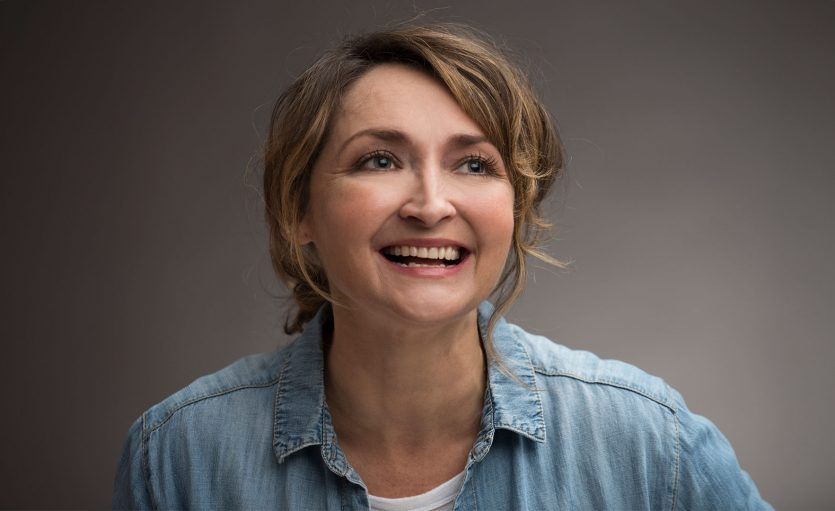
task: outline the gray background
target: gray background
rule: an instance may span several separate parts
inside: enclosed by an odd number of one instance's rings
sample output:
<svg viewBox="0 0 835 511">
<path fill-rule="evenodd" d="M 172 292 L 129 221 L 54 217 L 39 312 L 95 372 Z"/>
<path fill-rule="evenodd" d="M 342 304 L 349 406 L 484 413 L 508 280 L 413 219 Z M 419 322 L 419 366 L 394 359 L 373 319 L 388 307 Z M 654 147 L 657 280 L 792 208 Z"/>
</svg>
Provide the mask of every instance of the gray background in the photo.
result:
<svg viewBox="0 0 835 511">
<path fill-rule="evenodd" d="M 834 183 L 835 3 L 830 1 L 640 2 L 390 2 L 364 0 L 340 3 L 232 2 L 0 2 L 2 216 L 2 391 L 0 507 L 107 507 L 112 477 L 127 427 L 144 409 L 196 378 L 248 353 L 270 350 L 282 341 L 283 292 L 270 271 L 260 204 L 258 153 L 270 107 L 282 87 L 324 48 L 341 36 L 431 9 L 430 18 L 471 22 L 504 39 L 525 57 L 545 101 L 557 118 L 570 156 L 570 174 L 549 207 L 560 232 L 549 253 L 576 262 L 569 274 L 540 267 L 510 318 L 567 345 L 624 360 L 662 377 L 683 393 L 692 409 L 711 418 L 728 437 L 765 497 L 781 509 L 823 509 L 834 505 L 833 391 Z"/>
</svg>

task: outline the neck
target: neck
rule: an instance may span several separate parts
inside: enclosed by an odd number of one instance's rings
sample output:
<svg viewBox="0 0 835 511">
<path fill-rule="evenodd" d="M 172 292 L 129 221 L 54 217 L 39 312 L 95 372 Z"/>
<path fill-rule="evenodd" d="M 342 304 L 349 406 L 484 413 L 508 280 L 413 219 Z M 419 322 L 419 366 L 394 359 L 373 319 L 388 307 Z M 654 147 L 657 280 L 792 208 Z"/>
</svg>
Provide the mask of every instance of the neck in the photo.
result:
<svg viewBox="0 0 835 511">
<path fill-rule="evenodd" d="M 479 428 L 486 382 L 484 357 L 478 332 L 476 311 L 443 325 L 422 326 L 402 325 L 381 321 L 377 323 L 334 306 L 334 329 L 327 357 L 327 399 L 341 443 L 350 443 L 356 446 L 371 443 L 378 449 L 417 449 L 440 442 L 474 438 Z"/>
</svg>

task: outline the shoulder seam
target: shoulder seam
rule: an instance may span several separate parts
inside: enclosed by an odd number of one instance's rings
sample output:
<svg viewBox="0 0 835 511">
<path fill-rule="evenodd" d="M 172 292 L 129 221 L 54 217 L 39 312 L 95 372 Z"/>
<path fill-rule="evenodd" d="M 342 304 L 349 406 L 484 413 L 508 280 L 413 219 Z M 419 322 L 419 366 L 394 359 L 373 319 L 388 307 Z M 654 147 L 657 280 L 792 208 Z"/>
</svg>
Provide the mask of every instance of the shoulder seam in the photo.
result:
<svg viewBox="0 0 835 511">
<path fill-rule="evenodd" d="M 266 382 L 260 383 L 244 384 L 214 392 L 195 396 L 173 406 L 164 417 L 152 425 L 146 430 L 145 435 L 148 436 L 162 426 L 178 412 L 184 408 L 200 401 L 220 396 L 241 390 L 255 388 L 264 388 L 272 386 L 278 383 L 279 379 L 275 378 Z M 144 416 L 148 414 L 147 411 L 143 416 L 143 422 L 145 422 Z"/>
<path fill-rule="evenodd" d="M 674 414 L 676 414 L 676 408 L 668 401 L 662 399 L 634 386 L 629 385 L 621 381 L 588 378 L 581 375 L 569 372 L 548 370 L 540 367 L 534 366 L 534 371 L 545 376 L 564 377 L 590 384 L 598 384 L 618 388 L 632 392 L 639 395 L 667 408 Z"/>
<path fill-rule="evenodd" d="M 675 511 L 677 506 L 678 486 L 680 476 L 681 454 L 680 423 L 678 415 L 674 413 L 673 417 L 675 429 L 675 461 L 673 485 L 671 508 L 671 511 Z"/>
</svg>

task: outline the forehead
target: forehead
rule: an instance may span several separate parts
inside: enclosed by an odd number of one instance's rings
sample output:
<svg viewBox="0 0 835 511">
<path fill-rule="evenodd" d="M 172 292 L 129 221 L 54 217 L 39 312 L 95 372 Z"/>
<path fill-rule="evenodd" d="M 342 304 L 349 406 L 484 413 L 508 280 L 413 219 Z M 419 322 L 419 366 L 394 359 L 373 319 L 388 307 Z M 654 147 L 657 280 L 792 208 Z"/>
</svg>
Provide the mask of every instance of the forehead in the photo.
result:
<svg viewBox="0 0 835 511">
<path fill-rule="evenodd" d="M 371 126 L 392 127 L 417 136 L 439 137 L 461 133 L 483 135 L 482 130 L 464 111 L 444 85 L 438 80 L 424 72 L 404 65 L 387 63 L 376 66 L 362 76 L 349 87 L 342 100 L 334 125 L 333 132 L 336 138 L 349 136 L 354 132 Z"/>
</svg>

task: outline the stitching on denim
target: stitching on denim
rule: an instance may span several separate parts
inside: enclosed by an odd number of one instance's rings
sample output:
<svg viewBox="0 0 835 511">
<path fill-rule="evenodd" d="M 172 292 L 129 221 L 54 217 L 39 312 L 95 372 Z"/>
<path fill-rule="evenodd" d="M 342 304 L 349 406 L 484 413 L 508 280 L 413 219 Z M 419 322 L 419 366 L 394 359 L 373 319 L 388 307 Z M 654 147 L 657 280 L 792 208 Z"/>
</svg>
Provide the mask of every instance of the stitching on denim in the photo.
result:
<svg viewBox="0 0 835 511">
<path fill-rule="evenodd" d="M 332 462 L 335 457 L 334 449 L 331 448 L 331 443 L 330 438 L 327 437 L 325 433 L 325 417 L 323 409 L 320 413 L 320 420 L 319 424 L 321 439 L 322 441 L 320 445 L 321 447 L 320 451 L 326 449 L 327 449 L 328 453 L 327 459 L 322 459 L 327 462 Z"/>
<path fill-rule="evenodd" d="M 675 412 L 673 415 L 675 430 L 675 466 L 673 484 L 671 511 L 675 511 L 677 504 L 677 495 L 680 467 L 680 453 L 681 449 L 680 442 L 680 433 L 679 416 Z"/>
<path fill-rule="evenodd" d="M 526 347 L 526 331 L 515 325 L 509 325 L 515 328 L 511 328 L 511 335 L 513 335 L 516 342 L 517 347 L 521 347 L 527 357 L 526 359 L 528 363 L 526 369 L 530 368 L 532 371 L 536 372 L 536 367 Z M 532 390 L 537 392 L 541 390 L 536 386 L 536 378 L 534 373 L 532 387 L 520 381 L 519 382 L 529 390 Z"/>
<path fill-rule="evenodd" d="M 569 378 L 590 384 L 600 384 L 618 388 L 632 392 L 651 400 L 669 409 L 676 414 L 676 409 L 674 405 L 667 400 L 662 399 L 660 396 L 656 396 L 643 389 L 629 385 L 623 382 L 603 379 L 592 379 L 576 374 L 568 372 L 558 371 L 553 372 L 535 367 L 535 371 L 546 376 L 563 377 Z"/>
<path fill-rule="evenodd" d="M 488 385 L 488 397 L 489 399 L 487 403 L 487 412 L 489 416 L 489 424 L 494 432 L 496 428 L 496 418 L 494 400 L 492 389 L 491 390 Z"/>
<path fill-rule="evenodd" d="M 314 442 L 304 443 L 299 445 L 292 448 L 282 456 L 282 460 L 286 459 L 286 457 L 305 448 L 316 445 L 321 445 L 320 443 L 313 441 Z"/>
<path fill-rule="evenodd" d="M 488 386 L 486 394 L 485 405 L 489 419 L 487 420 L 489 429 L 486 435 L 482 436 L 483 430 L 480 430 L 477 437 L 477 441 L 475 445 L 479 447 L 476 453 L 475 449 L 471 454 L 471 458 L 482 457 L 481 453 L 492 445 L 492 441 L 496 426 L 496 419 L 493 396 L 492 390 Z M 489 445 L 486 447 L 483 445 L 486 441 Z"/>
<path fill-rule="evenodd" d="M 256 388 L 266 388 L 274 385 L 278 382 L 278 378 L 262 384 L 251 384 L 241 385 L 212 393 L 203 395 L 199 395 L 174 406 L 157 424 L 152 427 L 149 433 L 155 431 L 165 424 L 169 420 L 179 411 L 188 406 L 207 399 L 220 396 L 241 390 Z"/>
<path fill-rule="evenodd" d="M 537 387 L 533 389 L 535 393 L 539 411 L 539 416 L 540 420 L 535 430 L 535 432 L 539 430 L 541 425 L 542 437 L 543 441 L 545 441 L 547 431 L 545 421 L 545 416 L 542 404 L 542 399 L 539 393 L 541 389 Z M 527 361 L 530 367 L 536 372 L 536 370 L 525 344 L 520 342 L 519 344 L 525 353 Z M 534 386 L 536 383 L 536 379 L 534 374 Z"/>
<path fill-rule="evenodd" d="M 343 477 L 345 477 L 348 471 L 347 467 L 339 471 L 334 470 L 334 466 L 337 455 L 337 448 L 335 444 L 335 433 L 327 435 L 325 434 L 326 428 L 325 426 L 326 416 L 324 408 L 327 404 L 323 401 L 321 412 L 320 411 L 321 417 L 320 425 L 322 442 L 321 443 L 322 448 L 328 450 L 328 456 L 325 461 L 334 472 Z M 333 431 L 333 426 L 331 421 L 331 425 L 328 431 Z M 340 460 L 340 465 L 342 465 L 342 460 Z"/>
<path fill-rule="evenodd" d="M 519 434 L 530 440 L 534 441 L 539 442 L 539 439 L 533 434 L 527 431 L 522 430 L 511 426 L 503 425 L 496 429 L 501 429 L 514 432 Z"/>
<path fill-rule="evenodd" d="M 275 446 L 279 445 L 278 417 L 279 411 L 279 404 L 283 396 L 284 386 L 283 384 L 286 371 L 290 364 L 290 355 L 286 356 L 277 381 L 277 385 L 276 396 L 274 402 L 273 445 Z M 282 455 L 278 461 L 282 462 L 286 456 Z M 281 447 L 287 447 L 282 442 Z"/>
<path fill-rule="evenodd" d="M 150 431 L 146 432 L 146 418 L 144 413 L 142 416 L 142 431 L 140 437 L 141 444 L 140 448 L 141 452 L 141 459 L 143 474 L 145 480 L 146 490 L 153 509 L 159 509 L 158 501 L 155 497 L 151 483 L 151 478 L 149 458 L 149 449 Z"/>
</svg>

